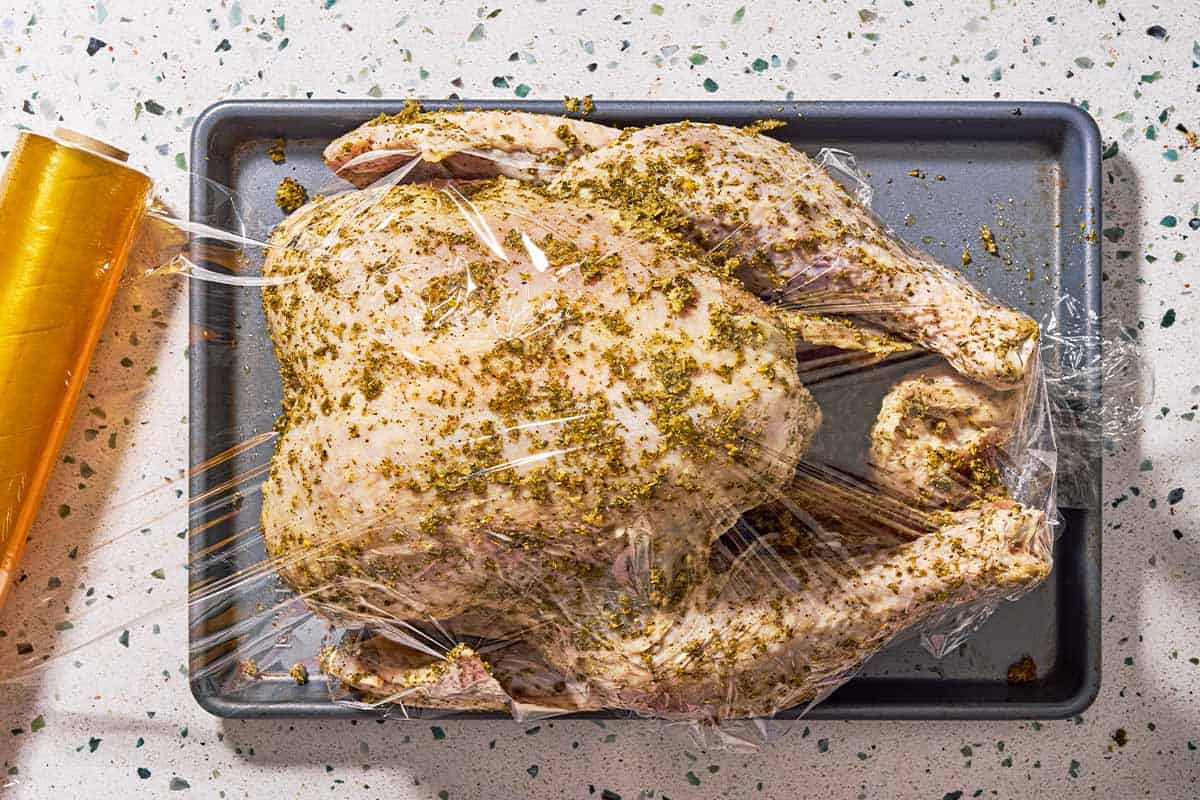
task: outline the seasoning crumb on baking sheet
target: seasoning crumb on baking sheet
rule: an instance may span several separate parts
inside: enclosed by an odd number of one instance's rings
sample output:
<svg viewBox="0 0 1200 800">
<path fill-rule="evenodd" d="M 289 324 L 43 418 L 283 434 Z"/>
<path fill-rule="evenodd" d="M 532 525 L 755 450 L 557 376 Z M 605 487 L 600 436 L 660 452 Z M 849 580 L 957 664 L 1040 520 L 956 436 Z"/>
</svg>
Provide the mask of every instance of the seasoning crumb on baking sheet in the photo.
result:
<svg viewBox="0 0 1200 800">
<path fill-rule="evenodd" d="M 1037 668 L 1036 663 L 1030 655 L 1026 654 L 1008 668 L 1007 675 L 1007 679 L 1010 684 L 1028 683 L 1037 679 Z"/>
<path fill-rule="evenodd" d="M 584 117 L 595 111 L 595 106 L 591 94 L 580 97 L 564 96 L 563 101 L 563 107 L 569 113 L 581 113 Z"/>
<path fill-rule="evenodd" d="M 280 209 L 289 214 L 304 205 L 309 200 L 307 190 L 294 178 L 286 176 L 280 183 L 275 192 L 275 203 Z"/>
<path fill-rule="evenodd" d="M 267 153 L 273 163 L 278 165 L 286 162 L 285 140 L 282 138 L 278 138 L 267 148 Z"/>
<path fill-rule="evenodd" d="M 987 253 L 991 255 L 998 255 L 998 250 L 994 235 L 989 226 L 985 225 L 980 225 L 980 238 Z"/>
<path fill-rule="evenodd" d="M 304 685 L 308 683 L 309 677 L 307 668 L 303 662 L 298 662 L 289 670 L 289 674 L 298 685 Z"/>
</svg>

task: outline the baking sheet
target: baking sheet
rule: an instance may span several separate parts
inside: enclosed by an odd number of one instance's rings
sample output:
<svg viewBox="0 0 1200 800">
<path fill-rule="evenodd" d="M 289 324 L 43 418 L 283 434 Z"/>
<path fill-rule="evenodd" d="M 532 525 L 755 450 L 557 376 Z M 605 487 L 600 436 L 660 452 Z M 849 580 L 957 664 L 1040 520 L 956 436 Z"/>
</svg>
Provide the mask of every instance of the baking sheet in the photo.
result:
<svg viewBox="0 0 1200 800">
<path fill-rule="evenodd" d="M 1085 310 L 1100 311 L 1099 132 L 1087 114 L 1068 104 L 936 103 L 602 102 L 588 119 L 616 126 L 643 125 L 687 119 L 742 125 L 768 118 L 788 121 L 770 134 L 811 153 L 830 146 L 849 150 L 870 176 L 876 212 L 901 236 L 949 264 L 958 264 L 964 246 L 974 254 L 969 276 L 1001 300 L 1043 320 L 1067 296 Z M 1100 677 L 1100 465 L 1098 447 L 1087 458 L 1083 491 L 1060 500 L 1063 516 L 1051 579 L 1015 603 L 1007 603 L 962 647 L 942 660 L 933 659 L 914 638 L 896 643 L 870 661 L 859 675 L 806 715 L 811 718 L 973 719 L 1069 717 L 1082 711 L 1098 692 Z M 230 207 L 218 185 L 231 188 L 247 210 L 245 234 L 262 239 L 283 216 L 272 202 L 276 185 L 288 175 L 314 190 L 331 182 L 320 155 L 329 140 L 379 113 L 398 110 L 402 101 L 232 101 L 209 107 L 194 124 L 192 143 L 191 219 L 231 226 Z M 279 409 L 280 382 L 257 291 L 197 282 L 191 284 L 190 463 L 198 464 L 250 437 L 270 431 Z M 307 664 L 313 679 L 302 687 L 283 674 L 244 682 L 231 673 L 192 679 L 193 693 L 204 708 L 223 717 L 351 717 L 372 715 L 331 701 L 316 663 Z M 286 590 L 268 576 L 216 601 L 191 605 L 192 642 L 234 623 L 249 624 L 243 635 L 275 637 L 284 664 L 315 653 L 326 628 L 319 620 L 288 630 L 256 612 L 285 598 Z M 258 495 L 249 493 L 239 507 L 192 514 L 191 555 L 207 554 L 193 583 L 211 583 L 263 560 L 262 542 L 230 538 L 258 524 Z M 860 390 L 860 372 L 852 407 L 840 393 L 842 429 L 825 429 L 818 444 L 832 461 L 855 456 L 837 449 L 855 438 L 837 435 L 858 423 L 868 425 L 892 376 L 881 370 L 872 390 Z M 270 459 L 269 443 L 192 478 L 194 499 Z M 545 113 L 564 113 L 560 102 L 461 101 L 468 108 L 512 108 Z M 1035 659 L 1038 680 L 1010 685 L 1007 668 L 1026 654 Z M 978 235 L 982 223 L 990 226 L 999 241 L 1001 258 L 985 256 Z M 1095 333 L 1096 320 L 1078 316 L 1070 320 L 1067 334 Z M 286 137 L 286 164 L 275 164 L 266 151 L 277 138 Z M 193 654 L 193 675 L 215 654 L 200 651 Z M 427 101 L 426 108 L 454 108 L 460 101 Z M 818 403 L 823 403 L 835 384 L 813 390 Z"/>
</svg>

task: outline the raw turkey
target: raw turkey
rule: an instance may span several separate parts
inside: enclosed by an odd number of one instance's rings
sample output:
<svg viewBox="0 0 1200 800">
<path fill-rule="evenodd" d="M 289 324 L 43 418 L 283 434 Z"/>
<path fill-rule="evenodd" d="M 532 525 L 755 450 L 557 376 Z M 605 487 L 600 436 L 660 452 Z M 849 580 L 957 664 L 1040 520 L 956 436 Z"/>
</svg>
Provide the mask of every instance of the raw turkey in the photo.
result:
<svg viewBox="0 0 1200 800">
<path fill-rule="evenodd" d="M 1044 515 L 994 492 L 938 509 L 835 481 L 802 460 L 822 421 L 795 357 L 803 342 L 862 351 L 873 361 L 923 348 L 939 353 L 968 384 L 997 395 L 1025 387 L 1035 365 L 1037 323 L 987 297 L 951 271 L 901 245 L 807 156 L 758 132 L 686 123 L 621 132 L 587 122 L 508 112 L 424 112 L 413 107 L 372 121 L 329 145 L 329 166 L 364 188 L 309 202 L 275 229 L 264 273 L 288 281 L 263 292 L 285 389 L 279 443 L 263 493 L 262 529 L 278 571 L 321 615 L 378 635 L 327 649 L 322 662 L 332 676 L 370 697 L 441 707 L 575 709 L 609 707 L 671 717 L 710 719 L 766 714 L 813 699 L 843 680 L 899 631 L 967 602 L 1005 597 L 1043 578 L 1049 568 Z M 928 477 L 896 454 L 887 463 L 908 472 L 892 486 L 907 489 Z M 880 531 L 863 509 L 892 508 L 902 523 Z M 999 404 L 996 425 L 1016 407 Z"/>
</svg>

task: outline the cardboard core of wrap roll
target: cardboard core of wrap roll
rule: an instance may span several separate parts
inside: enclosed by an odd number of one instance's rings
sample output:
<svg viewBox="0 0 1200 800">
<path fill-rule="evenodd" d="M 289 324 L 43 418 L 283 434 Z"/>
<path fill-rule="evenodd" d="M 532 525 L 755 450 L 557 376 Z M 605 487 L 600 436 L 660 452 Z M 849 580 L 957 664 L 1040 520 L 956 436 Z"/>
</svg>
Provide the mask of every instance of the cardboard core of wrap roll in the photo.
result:
<svg viewBox="0 0 1200 800">
<path fill-rule="evenodd" d="M 22 131 L 8 160 L 0 192 L 0 365 L 0 605 L 4 600 L 18 569 L 19 561 L 86 378 L 88 367 L 120 281 L 135 234 L 150 199 L 152 183 L 147 175 L 126 165 L 127 154 L 113 146 L 61 128 L 51 137 Z"/>
</svg>

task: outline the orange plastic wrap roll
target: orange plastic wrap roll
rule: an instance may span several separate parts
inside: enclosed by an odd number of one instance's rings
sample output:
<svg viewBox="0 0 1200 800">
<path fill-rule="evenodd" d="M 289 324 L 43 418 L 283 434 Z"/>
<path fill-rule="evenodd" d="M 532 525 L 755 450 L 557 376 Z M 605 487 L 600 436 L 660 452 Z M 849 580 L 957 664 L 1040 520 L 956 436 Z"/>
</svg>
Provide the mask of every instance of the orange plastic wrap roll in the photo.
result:
<svg viewBox="0 0 1200 800">
<path fill-rule="evenodd" d="M 0 548 L 0 605 L 8 593 L 29 531 L 73 413 L 137 229 L 151 195 L 151 178 L 124 164 L 126 154 L 103 143 L 60 129 L 53 138 L 23 131 L 10 156 L 0 193 Z"/>
</svg>

